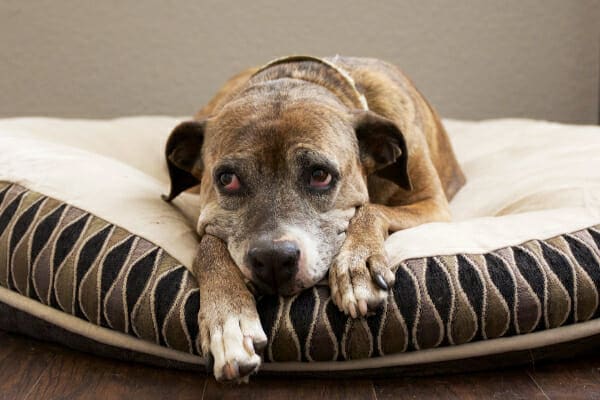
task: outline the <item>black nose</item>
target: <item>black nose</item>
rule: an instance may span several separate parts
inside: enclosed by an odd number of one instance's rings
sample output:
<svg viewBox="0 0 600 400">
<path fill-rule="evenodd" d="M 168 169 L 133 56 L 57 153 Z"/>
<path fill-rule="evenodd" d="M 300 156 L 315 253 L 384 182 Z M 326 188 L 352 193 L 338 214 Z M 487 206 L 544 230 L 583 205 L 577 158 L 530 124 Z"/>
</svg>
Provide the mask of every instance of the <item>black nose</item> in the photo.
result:
<svg viewBox="0 0 600 400">
<path fill-rule="evenodd" d="M 295 275 L 298 269 L 298 264 L 300 256 L 300 250 L 295 242 L 289 241 L 271 241 L 265 240 L 252 244 L 248 253 L 248 261 L 256 277 L 275 291 L 282 286 L 289 282 L 291 278 Z"/>
</svg>

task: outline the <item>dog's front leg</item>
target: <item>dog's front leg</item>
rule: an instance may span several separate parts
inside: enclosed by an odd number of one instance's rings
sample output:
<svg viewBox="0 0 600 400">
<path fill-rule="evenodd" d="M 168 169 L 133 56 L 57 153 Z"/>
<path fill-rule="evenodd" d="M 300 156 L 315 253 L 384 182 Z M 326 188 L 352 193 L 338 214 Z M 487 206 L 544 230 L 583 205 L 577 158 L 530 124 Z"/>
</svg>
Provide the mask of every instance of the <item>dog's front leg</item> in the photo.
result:
<svg viewBox="0 0 600 400">
<path fill-rule="evenodd" d="M 329 282 L 333 301 L 341 310 L 354 318 L 365 315 L 380 305 L 387 298 L 388 290 L 395 284 L 395 275 L 389 263 L 384 244 L 389 232 L 405 229 L 429 222 L 438 221 L 448 221 L 450 217 L 447 200 L 441 196 L 432 196 L 409 205 L 397 206 L 388 206 L 376 204 L 367 204 L 358 208 L 356 213 L 349 225 L 346 238 L 339 253 L 335 258 L 329 270 Z"/>
<path fill-rule="evenodd" d="M 213 371 L 216 379 L 222 381 L 247 381 L 250 374 L 258 370 L 261 362 L 259 355 L 267 344 L 267 338 L 262 328 L 256 307 L 255 299 L 245 285 L 240 271 L 231 258 L 226 245 L 222 240 L 210 235 L 204 235 L 194 265 L 194 272 L 199 282 L 200 300 L 199 321 L 202 351 L 205 356 L 212 356 L 214 360 Z"/>
<path fill-rule="evenodd" d="M 354 318 L 367 315 L 369 310 L 373 310 L 385 300 L 389 289 L 394 284 L 395 276 L 390 268 L 384 246 L 384 242 L 388 234 L 388 224 L 381 212 L 371 204 L 367 204 L 358 208 L 348 227 L 346 238 L 338 254 L 334 259 L 329 271 L 329 281 L 332 299 L 339 309 Z"/>
</svg>

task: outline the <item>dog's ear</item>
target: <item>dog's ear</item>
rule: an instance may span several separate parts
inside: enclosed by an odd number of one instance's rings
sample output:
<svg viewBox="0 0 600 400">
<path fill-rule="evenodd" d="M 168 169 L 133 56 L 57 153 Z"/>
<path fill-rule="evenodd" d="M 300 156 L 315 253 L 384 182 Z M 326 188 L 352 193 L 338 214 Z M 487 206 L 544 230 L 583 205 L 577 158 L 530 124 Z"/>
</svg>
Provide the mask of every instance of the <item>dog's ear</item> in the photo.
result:
<svg viewBox="0 0 600 400">
<path fill-rule="evenodd" d="M 361 111 L 354 114 L 354 127 L 358 141 L 361 161 L 369 174 L 373 173 L 378 176 L 394 182 L 405 190 L 411 190 L 412 186 L 408 173 L 408 156 L 406 143 L 403 135 L 399 128 L 394 122 L 371 111 Z"/>
<path fill-rule="evenodd" d="M 162 196 L 165 201 L 169 202 L 177 196 L 183 191 L 200 183 L 203 167 L 201 156 L 201 152 L 203 141 L 206 121 L 188 121 L 180 124 L 173 130 L 167 141 L 165 154 L 171 185 L 169 196 Z"/>
</svg>

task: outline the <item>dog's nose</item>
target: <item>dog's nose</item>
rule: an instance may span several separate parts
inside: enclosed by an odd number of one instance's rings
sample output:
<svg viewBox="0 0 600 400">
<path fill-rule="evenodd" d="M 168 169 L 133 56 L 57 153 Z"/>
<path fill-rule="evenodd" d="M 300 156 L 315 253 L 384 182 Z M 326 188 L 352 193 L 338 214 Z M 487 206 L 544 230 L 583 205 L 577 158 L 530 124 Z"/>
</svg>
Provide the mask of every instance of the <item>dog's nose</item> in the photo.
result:
<svg viewBox="0 0 600 400">
<path fill-rule="evenodd" d="M 298 264 L 300 257 L 300 250 L 297 244 L 291 241 L 261 241 L 253 244 L 248 252 L 248 261 L 255 275 L 263 282 L 275 290 L 288 282 L 294 276 L 298 269 Z"/>
</svg>

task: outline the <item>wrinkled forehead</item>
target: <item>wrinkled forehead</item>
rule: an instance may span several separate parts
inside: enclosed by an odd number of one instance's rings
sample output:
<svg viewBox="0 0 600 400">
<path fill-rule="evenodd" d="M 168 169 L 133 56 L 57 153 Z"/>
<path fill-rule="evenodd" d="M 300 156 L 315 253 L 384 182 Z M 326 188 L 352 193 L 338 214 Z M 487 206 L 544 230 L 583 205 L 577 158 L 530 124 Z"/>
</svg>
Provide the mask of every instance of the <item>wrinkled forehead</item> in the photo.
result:
<svg viewBox="0 0 600 400">
<path fill-rule="evenodd" d="M 349 121 L 349 116 L 343 111 L 326 103 L 306 100 L 268 101 L 261 99 L 255 102 L 247 100 L 230 103 L 221 113 L 209 121 L 205 141 L 205 161 L 210 164 L 225 157 L 243 157 L 252 154 L 259 158 L 274 156 L 287 159 L 307 149 L 318 155 L 328 158 L 335 162 L 342 163 L 344 157 L 356 153 L 357 146 L 356 138 Z"/>
</svg>

